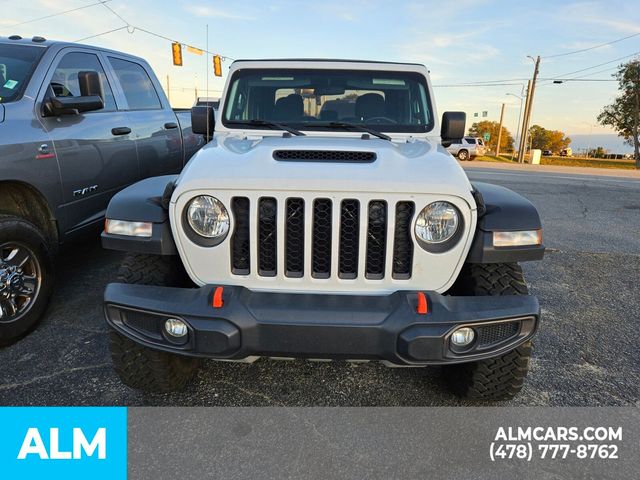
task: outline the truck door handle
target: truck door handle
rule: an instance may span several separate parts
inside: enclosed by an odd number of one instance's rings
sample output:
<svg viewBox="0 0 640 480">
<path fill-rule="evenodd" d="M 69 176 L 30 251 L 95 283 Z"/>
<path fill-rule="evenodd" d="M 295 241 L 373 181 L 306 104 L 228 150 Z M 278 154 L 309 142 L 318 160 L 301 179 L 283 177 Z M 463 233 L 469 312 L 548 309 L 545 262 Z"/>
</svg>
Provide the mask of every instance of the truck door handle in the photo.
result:
<svg viewBox="0 0 640 480">
<path fill-rule="evenodd" d="M 125 135 L 131 133 L 131 128 L 127 127 L 115 127 L 117 128 L 112 128 L 111 133 L 116 136 L 121 135 Z"/>
<path fill-rule="evenodd" d="M 178 126 L 178 124 L 174 122 L 168 122 L 164 124 L 164 128 L 167 129 L 176 129 Z"/>
</svg>

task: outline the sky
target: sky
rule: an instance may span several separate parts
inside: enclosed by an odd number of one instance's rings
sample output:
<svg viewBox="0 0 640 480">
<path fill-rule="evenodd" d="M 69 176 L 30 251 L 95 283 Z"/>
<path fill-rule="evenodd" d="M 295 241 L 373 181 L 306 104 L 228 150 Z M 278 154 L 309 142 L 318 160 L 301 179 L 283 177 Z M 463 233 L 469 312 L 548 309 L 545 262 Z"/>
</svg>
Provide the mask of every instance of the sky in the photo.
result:
<svg viewBox="0 0 640 480">
<path fill-rule="evenodd" d="M 31 22 L 40 17 L 92 4 L 98 0 L 35 0 L 19 2 L 0 0 L 0 37 L 18 33 L 23 36 L 41 35 L 53 39 L 75 41 L 123 27 L 127 21 L 130 27 L 88 39 L 82 42 L 128 52 L 148 59 L 166 90 L 169 77 L 171 103 L 175 106 L 191 106 L 197 86 L 199 96 L 206 96 L 208 72 L 209 96 L 219 96 L 225 79 L 213 77 L 210 57 L 183 52 L 184 67 L 172 66 L 170 42 L 132 28 L 139 27 L 187 44 L 208 49 L 230 59 L 296 57 L 364 59 L 424 63 L 430 70 L 439 114 L 447 110 L 466 110 L 468 125 L 486 110 L 488 120 L 499 120 L 501 103 L 505 103 L 505 126 L 512 132 L 516 131 L 521 100 L 507 93 L 518 95 L 533 71 L 533 61 L 526 57 L 541 55 L 540 81 L 536 91 L 532 122 L 570 134 L 595 135 L 613 132 L 597 124 L 597 113 L 618 94 L 616 81 L 576 81 L 557 85 L 543 79 L 566 78 L 566 73 L 601 65 L 572 75 L 586 79 L 609 80 L 621 58 L 640 52 L 640 36 L 582 53 L 545 58 L 600 44 L 640 32 L 640 11 L 635 1 L 530 1 L 468 0 L 430 1 L 326 0 L 321 2 L 284 0 L 249 1 L 157 0 L 112 0 L 107 3 L 122 19 L 102 5 L 95 5 L 62 15 Z M 445 85 L 506 79 L 508 84 L 485 87 L 449 87 Z M 231 59 L 222 64 L 225 75 Z"/>
</svg>

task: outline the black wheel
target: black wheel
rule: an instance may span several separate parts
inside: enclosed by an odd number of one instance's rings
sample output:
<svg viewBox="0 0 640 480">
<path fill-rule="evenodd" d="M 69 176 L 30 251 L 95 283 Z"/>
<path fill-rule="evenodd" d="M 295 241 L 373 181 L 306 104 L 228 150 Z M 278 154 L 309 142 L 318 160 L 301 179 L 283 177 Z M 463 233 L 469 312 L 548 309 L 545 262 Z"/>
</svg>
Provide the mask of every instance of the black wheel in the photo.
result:
<svg viewBox="0 0 640 480">
<path fill-rule="evenodd" d="M 42 318 L 52 293 L 54 281 L 53 257 L 49 243 L 36 226 L 18 217 L 0 215 L 0 345 L 5 345 L 15 341 L 33 329 Z"/>
<path fill-rule="evenodd" d="M 532 348 L 531 342 L 526 342 L 518 347 L 500 356 L 479 361 L 448 366 L 442 369 L 447 382 L 452 390 L 460 397 L 478 400 L 511 400 L 521 389 L 528 371 Z M 451 293 L 458 295 L 528 295 L 528 290 L 520 265 L 515 264 L 465 264 Z"/>
<path fill-rule="evenodd" d="M 469 152 L 466 150 L 463 149 L 458 152 L 457 156 L 460 161 L 465 161 L 469 159 Z"/>
<path fill-rule="evenodd" d="M 112 329 L 109 333 L 109 347 L 114 368 L 122 382 L 130 387 L 150 392 L 170 392 L 184 389 L 197 373 L 200 365 L 199 359 L 157 351 L 142 346 Z M 185 272 L 178 256 L 160 256 L 131 254 L 125 258 L 118 272 L 118 281 L 124 283 L 177 287 L 188 287 L 193 285 Z"/>
</svg>

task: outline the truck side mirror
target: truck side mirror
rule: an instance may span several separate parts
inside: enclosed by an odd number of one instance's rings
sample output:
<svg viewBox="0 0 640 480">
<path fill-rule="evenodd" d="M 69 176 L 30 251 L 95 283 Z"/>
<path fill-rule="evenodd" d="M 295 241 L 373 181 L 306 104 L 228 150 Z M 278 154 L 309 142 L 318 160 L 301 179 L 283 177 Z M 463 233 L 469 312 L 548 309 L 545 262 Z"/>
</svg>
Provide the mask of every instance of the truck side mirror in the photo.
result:
<svg viewBox="0 0 640 480">
<path fill-rule="evenodd" d="M 215 121 L 214 108 L 211 106 L 194 106 L 191 110 L 192 133 L 205 135 L 204 136 L 208 139 L 212 137 L 215 129 Z"/>
<path fill-rule="evenodd" d="M 464 136 L 465 132 L 466 115 L 465 112 L 444 112 L 442 116 L 441 129 L 442 146 L 447 147 L 456 141 L 460 142 Z"/>
<path fill-rule="evenodd" d="M 101 97 L 96 95 L 91 96 L 69 97 L 53 97 L 49 100 L 50 104 L 50 109 L 53 115 L 77 114 L 83 112 L 99 110 L 104 108 L 104 103 Z"/>
<path fill-rule="evenodd" d="M 80 93 L 82 97 L 89 96 L 98 96 L 104 99 L 104 94 L 101 82 L 100 81 L 99 74 L 95 71 L 78 71 L 78 77 Z"/>
</svg>

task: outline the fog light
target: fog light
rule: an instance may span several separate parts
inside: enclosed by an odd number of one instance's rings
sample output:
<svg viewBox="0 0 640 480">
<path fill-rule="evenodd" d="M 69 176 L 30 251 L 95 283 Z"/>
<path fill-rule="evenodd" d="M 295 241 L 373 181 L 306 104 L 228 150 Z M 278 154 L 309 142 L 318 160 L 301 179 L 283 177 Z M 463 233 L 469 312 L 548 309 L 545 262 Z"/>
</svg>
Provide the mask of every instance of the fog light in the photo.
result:
<svg viewBox="0 0 640 480">
<path fill-rule="evenodd" d="M 462 327 L 453 332 L 451 338 L 451 342 L 455 345 L 461 347 L 467 346 L 471 344 L 475 337 L 475 333 L 473 329 L 468 327 Z"/>
<path fill-rule="evenodd" d="M 187 334 L 188 330 L 187 325 L 181 320 L 173 318 L 168 318 L 165 323 L 165 329 L 169 335 L 178 338 L 183 337 Z"/>
</svg>

